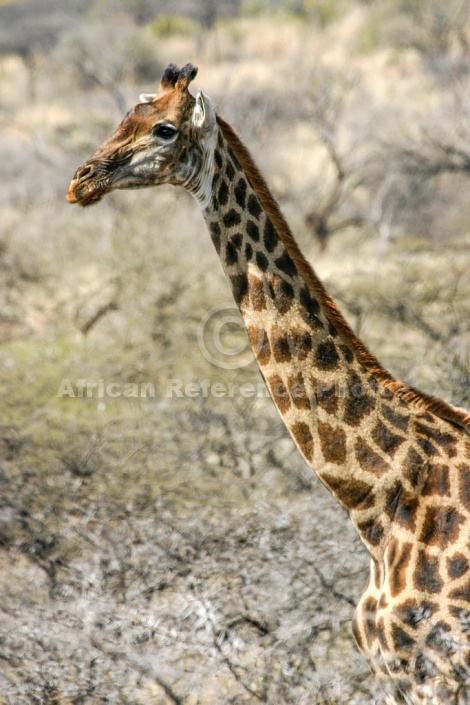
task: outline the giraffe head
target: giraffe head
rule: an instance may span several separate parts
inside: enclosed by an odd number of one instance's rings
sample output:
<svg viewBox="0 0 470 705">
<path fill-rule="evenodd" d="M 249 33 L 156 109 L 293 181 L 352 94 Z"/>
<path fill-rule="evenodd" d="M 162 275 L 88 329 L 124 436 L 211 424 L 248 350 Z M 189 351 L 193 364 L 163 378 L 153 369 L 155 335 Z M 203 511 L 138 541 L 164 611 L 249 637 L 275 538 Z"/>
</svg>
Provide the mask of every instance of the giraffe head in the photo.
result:
<svg viewBox="0 0 470 705">
<path fill-rule="evenodd" d="M 181 70 L 171 63 L 165 70 L 157 93 L 141 95 L 141 102 L 129 111 L 111 138 L 104 142 L 75 174 L 68 191 L 67 201 L 85 206 L 95 203 L 113 189 L 139 188 L 167 183 L 184 186 L 203 202 L 208 196 L 210 185 L 208 177 L 216 132 L 216 116 L 208 98 L 200 92 L 194 97 L 189 91 L 189 85 L 197 73 L 197 68 L 187 63 Z"/>
</svg>

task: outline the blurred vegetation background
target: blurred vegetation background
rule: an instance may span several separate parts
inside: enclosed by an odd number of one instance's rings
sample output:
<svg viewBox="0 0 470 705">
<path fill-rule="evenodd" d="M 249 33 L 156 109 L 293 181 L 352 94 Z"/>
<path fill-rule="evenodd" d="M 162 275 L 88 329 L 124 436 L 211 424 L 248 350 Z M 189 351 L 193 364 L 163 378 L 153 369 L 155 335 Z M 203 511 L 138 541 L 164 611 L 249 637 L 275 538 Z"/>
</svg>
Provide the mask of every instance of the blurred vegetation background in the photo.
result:
<svg viewBox="0 0 470 705">
<path fill-rule="evenodd" d="M 198 83 L 250 147 L 308 257 L 359 335 L 398 378 L 459 405 L 470 406 L 470 259 L 470 5 L 464 0 L 239 0 L 235 2 L 176 0 L 0 0 L 0 641 L 0 705 L 94 705 L 102 702 L 147 705 L 381 703 L 384 697 L 355 648 L 350 631 L 352 612 L 367 577 L 367 557 L 346 516 L 304 466 L 267 396 L 168 396 L 168 381 L 263 384 L 255 363 L 233 371 L 212 366 L 198 348 L 198 325 L 209 309 L 232 298 L 193 198 L 171 188 L 113 194 L 86 211 L 66 205 L 65 194 L 74 171 L 113 130 L 141 93 L 154 90 L 167 63 L 199 65 Z M 155 396 L 99 395 L 99 383 L 132 389 L 154 384 Z M 244 335 L 237 326 L 227 334 L 244 346 Z M 66 379 L 76 395 L 60 393 Z M 79 385 L 96 384 L 79 398 Z"/>
</svg>

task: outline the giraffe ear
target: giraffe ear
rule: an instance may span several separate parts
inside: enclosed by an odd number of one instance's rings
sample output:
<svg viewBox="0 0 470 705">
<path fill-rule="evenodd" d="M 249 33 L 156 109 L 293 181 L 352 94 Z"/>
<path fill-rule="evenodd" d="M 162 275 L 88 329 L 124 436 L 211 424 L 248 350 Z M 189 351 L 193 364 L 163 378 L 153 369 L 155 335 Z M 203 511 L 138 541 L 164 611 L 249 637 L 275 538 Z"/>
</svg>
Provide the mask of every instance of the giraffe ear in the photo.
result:
<svg viewBox="0 0 470 705">
<path fill-rule="evenodd" d="M 140 94 L 139 99 L 141 103 L 149 103 L 153 101 L 156 97 L 156 93 L 142 93 L 144 94 Z"/>
<path fill-rule="evenodd" d="M 215 112 L 208 97 L 200 91 L 196 97 L 196 101 L 192 116 L 192 124 L 199 129 L 208 130 L 215 126 L 216 118 Z"/>
</svg>

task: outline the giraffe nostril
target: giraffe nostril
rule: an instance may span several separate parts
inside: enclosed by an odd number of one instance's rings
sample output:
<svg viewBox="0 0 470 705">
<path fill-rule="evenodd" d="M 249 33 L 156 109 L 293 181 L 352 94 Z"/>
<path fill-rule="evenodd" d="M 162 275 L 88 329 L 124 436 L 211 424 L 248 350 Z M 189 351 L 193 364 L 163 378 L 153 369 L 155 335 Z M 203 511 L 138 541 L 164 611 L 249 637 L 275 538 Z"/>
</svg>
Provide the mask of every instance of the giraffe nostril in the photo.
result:
<svg viewBox="0 0 470 705">
<path fill-rule="evenodd" d="M 94 173 L 94 166 L 90 164 L 84 166 L 79 168 L 76 173 L 74 179 L 84 180 L 90 178 Z"/>
</svg>

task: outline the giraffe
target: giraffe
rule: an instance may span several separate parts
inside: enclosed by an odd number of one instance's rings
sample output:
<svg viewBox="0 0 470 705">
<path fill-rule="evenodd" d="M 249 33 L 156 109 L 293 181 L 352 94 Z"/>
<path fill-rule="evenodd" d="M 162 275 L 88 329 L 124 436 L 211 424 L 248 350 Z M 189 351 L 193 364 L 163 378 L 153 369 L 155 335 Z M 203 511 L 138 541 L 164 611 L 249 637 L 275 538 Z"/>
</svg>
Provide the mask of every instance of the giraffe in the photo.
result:
<svg viewBox="0 0 470 705">
<path fill-rule="evenodd" d="M 251 156 L 232 127 L 214 109 L 208 97 L 201 91 L 194 97 L 188 89 L 198 70 L 189 63 L 180 69 L 171 63 L 164 71 L 157 94 L 143 95 L 140 102 L 128 112 L 112 137 L 102 144 L 75 174 L 67 195 L 68 202 L 89 206 L 113 190 L 171 184 L 185 187 L 198 202 L 243 318 L 258 364 L 282 419 L 307 463 L 348 513 L 370 556 L 370 577 L 353 617 L 353 634 L 376 676 L 392 685 L 392 702 L 425 705 L 470 702 L 470 413 L 422 393 L 394 379 L 354 334 L 298 247 L 288 225 Z"/>
</svg>

